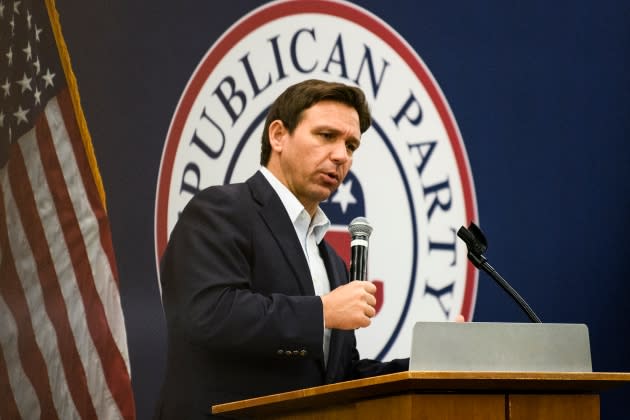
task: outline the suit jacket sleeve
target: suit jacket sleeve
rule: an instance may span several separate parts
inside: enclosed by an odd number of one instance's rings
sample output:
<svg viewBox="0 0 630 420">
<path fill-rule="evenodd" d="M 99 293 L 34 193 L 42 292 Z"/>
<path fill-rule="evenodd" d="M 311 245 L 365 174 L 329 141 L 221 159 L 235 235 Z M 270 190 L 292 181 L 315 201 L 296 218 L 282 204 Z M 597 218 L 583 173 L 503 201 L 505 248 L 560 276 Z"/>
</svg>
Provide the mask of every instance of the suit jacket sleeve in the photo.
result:
<svg viewBox="0 0 630 420">
<path fill-rule="evenodd" d="M 281 251 L 276 239 L 260 215 L 246 185 L 237 184 L 226 187 L 208 189 L 197 195 L 185 209 L 173 231 L 162 261 L 161 278 L 163 290 L 163 302 L 170 331 L 176 331 L 185 339 L 204 347 L 210 352 L 249 355 L 259 357 L 277 357 L 278 349 L 302 349 L 309 357 L 322 358 L 323 312 L 320 297 L 304 293 L 294 272 Z M 285 211 L 284 216 L 292 228 Z M 295 245 L 300 247 L 296 236 Z"/>
</svg>

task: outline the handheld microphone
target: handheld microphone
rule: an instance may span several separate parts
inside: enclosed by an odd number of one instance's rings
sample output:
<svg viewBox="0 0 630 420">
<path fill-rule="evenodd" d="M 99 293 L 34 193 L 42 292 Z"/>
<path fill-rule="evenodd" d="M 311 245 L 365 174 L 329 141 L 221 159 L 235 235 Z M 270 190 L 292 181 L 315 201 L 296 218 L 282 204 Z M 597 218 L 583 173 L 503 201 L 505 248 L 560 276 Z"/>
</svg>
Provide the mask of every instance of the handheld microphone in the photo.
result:
<svg viewBox="0 0 630 420">
<path fill-rule="evenodd" d="M 348 229 L 351 235 L 351 252 L 350 275 L 350 280 L 367 280 L 367 264 L 369 237 L 373 230 L 367 219 L 363 217 L 357 217 L 350 222 Z"/>
<path fill-rule="evenodd" d="M 456 235 L 465 242 L 468 250 L 468 257 L 475 267 L 484 271 L 492 277 L 517 303 L 524 312 L 525 312 L 532 322 L 541 323 L 540 319 L 526 302 L 492 266 L 488 262 L 486 258 L 483 254 L 486 250 L 488 245 L 484 234 L 477 225 L 471 222 L 468 228 L 461 226 Z"/>
</svg>

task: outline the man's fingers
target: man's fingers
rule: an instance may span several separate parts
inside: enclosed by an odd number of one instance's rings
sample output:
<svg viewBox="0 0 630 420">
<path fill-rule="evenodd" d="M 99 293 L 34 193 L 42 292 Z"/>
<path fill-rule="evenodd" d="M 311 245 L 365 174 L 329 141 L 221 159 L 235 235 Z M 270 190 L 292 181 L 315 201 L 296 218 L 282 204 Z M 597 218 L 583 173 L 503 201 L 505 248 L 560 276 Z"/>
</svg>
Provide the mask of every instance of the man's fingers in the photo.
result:
<svg viewBox="0 0 630 420">
<path fill-rule="evenodd" d="M 364 286 L 364 290 L 366 290 L 369 294 L 373 295 L 376 293 L 377 289 L 376 285 L 373 282 L 369 281 L 363 281 L 361 282 Z"/>
<path fill-rule="evenodd" d="M 371 282 L 367 281 L 353 281 L 337 288 L 322 297 L 322 301 L 324 308 L 324 316 L 326 328 L 353 329 L 365 327 L 371 325 L 371 318 L 376 315 L 376 299 L 375 295 L 377 287 Z"/>
</svg>

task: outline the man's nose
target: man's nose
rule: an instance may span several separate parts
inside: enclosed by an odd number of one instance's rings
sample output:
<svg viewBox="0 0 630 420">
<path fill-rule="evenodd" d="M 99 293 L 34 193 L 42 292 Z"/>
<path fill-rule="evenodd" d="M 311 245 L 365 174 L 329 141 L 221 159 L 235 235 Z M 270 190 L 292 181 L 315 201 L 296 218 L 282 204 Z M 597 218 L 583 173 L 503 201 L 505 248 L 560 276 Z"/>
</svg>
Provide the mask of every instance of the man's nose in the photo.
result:
<svg viewBox="0 0 630 420">
<path fill-rule="evenodd" d="M 331 160 L 338 164 L 345 163 L 349 158 L 349 153 L 345 141 L 336 142 L 332 145 L 331 156 Z"/>
</svg>

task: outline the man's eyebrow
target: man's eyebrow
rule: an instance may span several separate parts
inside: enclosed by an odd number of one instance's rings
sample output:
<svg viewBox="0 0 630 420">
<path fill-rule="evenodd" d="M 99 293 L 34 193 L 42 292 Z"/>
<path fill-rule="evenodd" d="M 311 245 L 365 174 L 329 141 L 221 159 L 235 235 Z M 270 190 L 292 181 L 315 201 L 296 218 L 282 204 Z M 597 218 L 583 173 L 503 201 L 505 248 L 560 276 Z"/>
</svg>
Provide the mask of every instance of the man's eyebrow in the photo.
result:
<svg viewBox="0 0 630 420">
<path fill-rule="evenodd" d="M 314 131 L 319 131 L 324 130 L 336 133 L 342 133 L 344 130 L 339 129 L 331 125 L 329 125 L 325 123 L 320 123 L 322 124 L 316 125 L 313 128 Z M 349 136 L 352 138 L 357 138 L 354 136 Z M 359 137 L 360 139 L 360 134 Z"/>
<path fill-rule="evenodd" d="M 314 130 L 326 130 L 336 132 L 340 132 L 342 131 L 338 129 L 333 126 L 326 123 L 321 123 L 314 126 Z"/>
</svg>

